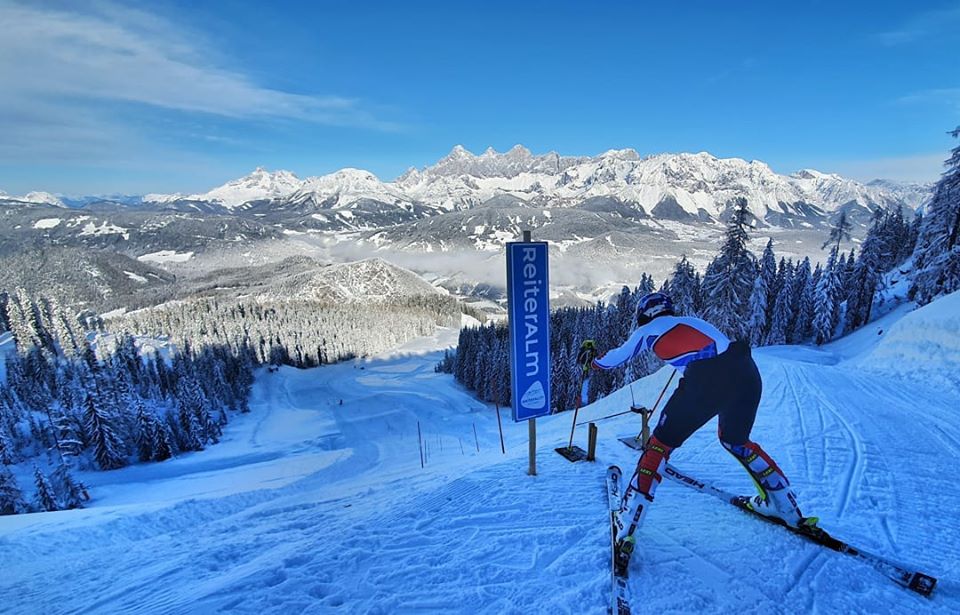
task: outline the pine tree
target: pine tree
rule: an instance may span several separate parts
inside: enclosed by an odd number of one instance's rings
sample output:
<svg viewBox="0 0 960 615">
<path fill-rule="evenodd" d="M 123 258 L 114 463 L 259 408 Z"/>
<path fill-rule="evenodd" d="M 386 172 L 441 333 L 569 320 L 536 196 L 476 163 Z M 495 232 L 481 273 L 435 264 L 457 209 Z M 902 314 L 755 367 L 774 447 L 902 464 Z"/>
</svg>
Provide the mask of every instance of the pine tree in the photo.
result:
<svg viewBox="0 0 960 615">
<path fill-rule="evenodd" d="M 851 331 L 869 322 L 875 295 L 880 284 L 884 245 L 889 240 L 883 236 L 886 228 L 885 217 L 880 209 L 875 213 L 870 227 L 862 244 L 861 250 L 850 276 L 847 315 L 847 330 Z"/>
<path fill-rule="evenodd" d="M 197 420 L 197 416 L 187 404 L 178 401 L 177 406 L 179 434 L 178 447 L 183 451 L 199 451 L 204 449 L 204 445 L 202 432 L 202 428 Z"/>
<path fill-rule="evenodd" d="M 776 284 L 777 272 L 777 263 L 773 248 L 773 239 L 769 238 L 761 258 L 759 268 L 759 274 L 763 279 L 767 297 L 766 316 L 765 320 L 768 327 L 772 316 L 772 311 L 778 289 Z M 765 327 L 763 334 L 767 331 Z"/>
<path fill-rule="evenodd" d="M 698 282 L 696 272 L 684 254 L 675 267 L 670 283 L 670 294 L 676 314 L 687 316 L 696 316 L 698 300 Z"/>
<path fill-rule="evenodd" d="M 768 316 L 767 312 L 768 296 L 766 283 L 763 275 L 757 275 L 754 280 L 753 288 L 750 296 L 749 309 L 750 315 L 748 323 L 749 339 L 751 345 L 756 347 L 761 345 L 765 339 L 768 326 L 767 321 Z"/>
<path fill-rule="evenodd" d="M 5 465 L 12 465 L 15 458 L 7 431 L 4 425 L 0 422 L 0 464 Z M 2 416 L 2 412 L 0 412 L 0 416 Z"/>
<path fill-rule="evenodd" d="M 68 456 L 75 457 L 81 453 L 83 446 L 80 425 L 77 419 L 71 414 L 65 411 L 61 411 L 52 416 L 57 436 L 57 445 L 62 456 Z"/>
<path fill-rule="evenodd" d="M 831 244 L 835 244 L 833 250 L 839 253 L 839 247 L 842 240 L 850 240 L 852 225 L 848 219 L 846 211 L 842 210 L 836 220 L 836 222 L 830 231 L 829 237 L 822 246 L 822 249 Z"/>
<path fill-rule="evenodd" d="M 746 248 L 750 216 L 746 199 L 738 198 L 734 210 L 727 227 L 726 238 L 718 256 L 711 263 L 703 280 L 704 308 L 704 317 L 733 339 L 748 339 L 748 332 L 746 327 L 748 302 L 753 286 L 756 269 L 753 256 Z"/>
<path fill-rule="evenodd" d="M 156 431 L 157 427 L 155 419 L 145 411 L 142 403 L 138 399 L 136 412 L 137 430 L 136 438 L 138 450 L 138 454 L 140 461 L 145 462 L 152 460 L 155 455 L 154 447 L 157 436 Z"/>
<path fill-rule="evenodd" d="M 794 276 L 791 262 L 783 266 L 783 281 L 778 285 L 780 289 L 774 301 L 774 306 L 770 328 L 765 342 L 770 345 L 780 345 L 788 343 L 788 335 L 790 324 L 794 317 L 793 312 L 793 296 Z"/>
<path fill-rule="evenodd" d="M 957 145 L 945 163 L 946 169 L 936 185 L 919 233 L 914 254 L 915 275 L 913 293 L 920 303 L 928 303 L 941 294 L 946 294 L 960 289 L 960 145 Z M 949 133 L 955 137 L 960 137 L 960 127 Z"/>
<path fill-rule="evenodd" d="M 837 301 L 840 289 L 836 268 L 836 248 L 831 253 L 826 266 L 822 271 L 815 290 L 815 296 L 813 330 L 815 342 L 820 345 L 832 339 L 839 318 L 838 313 L 839 307 Z"/>
<path fill-rule="evenodd" d="M 27 506 L 15 478 L 10 470 L 5 466 L 0 466 L 0 515 L 11 515 L 26 512 Z"/>
<path fill-rule="evenodd" d="M 36 465 L 34 468 L 34 475 L 36 490 L 36 504 L 41 511 L 53 512 L 61 509 L 60 505 L 55 496 L 55 492 L 46 477 Z"/>
<path fill-rule="evenodd" d="M 814 307 L 814 288 L 809 258 L 805 258 L 798 267 L 794 276 L 792 285 L 793 289 L 791 295 L 790 302 L 795 308 L 789 326 L 787 336 L 787 343 L 801 343 L 809 337 L 812 326 Z"/>
<path fill-rule="evenodd" d="M 173 447 L 169 427 L 164 421 L 156 421 L 153 445 L 153 461 L 163 461 L 169 459 L 173 456 Z"/>
<path fill-rule="evenodd" d="M 101 409 L 92 394 L 88 393 L 85 400 L 85 414 L 87 438 L 94 446 L 94 456 L 100 468 L 104 470 L 109 470 L 123 467 L 126 463 L 122 444 L 114 429 L 113 418 L 106 409 Z"/>
<path fill-rule="evenodd" d="M 82 508 L 84 502 L 89 500 L 90 498 L 86 488 L 82 483 L 76 481 L 71 474 L 69 466 L 65 462 L 61 462 L 52 475 L 52 484 L 55 492 L 58 496 L 59 501 L 63 502 L 65 509 L 73 509 Z"/>
</svg>

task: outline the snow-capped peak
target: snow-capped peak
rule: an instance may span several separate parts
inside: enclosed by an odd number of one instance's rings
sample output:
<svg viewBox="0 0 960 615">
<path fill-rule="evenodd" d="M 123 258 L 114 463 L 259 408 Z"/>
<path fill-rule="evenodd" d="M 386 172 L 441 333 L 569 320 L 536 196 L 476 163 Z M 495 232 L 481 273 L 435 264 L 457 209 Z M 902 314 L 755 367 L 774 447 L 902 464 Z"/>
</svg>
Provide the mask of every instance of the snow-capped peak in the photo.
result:
<svg viewBox="0 0 960 615">
<path fill-rule="evenodd" d="M 609 158 L 621 160 L 640 160 L 641 158 L 640 154 L 631 148 L 624 148 L 622 149 L 611 149 L 604 152 L 600 155 L 600 158 Z"/>
<path fill-rule="evenodd" d="M 382 182 L 378 177 L 369 171 L 353 168 L 344 168 L 333 173 L 304 180 L 299 189 L 290 197 L 297 202 L 309 198 L 317 202 L 333 200 L 331 206 L 338 209 L 346 207 L 360 200 L 372 200 L 390 204 L 409 203 L 410 199 L 403 194 L 395 185 Z"/>
<path fill-rule="evenodd" d="M 443 159 L 452 159 L 450 160 L 475 158 L 475 155 L 460 144 L 458 144 L 453 147 L 448 155 Z"/>
<path fill-rule="evenodd" d="M 204 194 L 190 197 L 192 199 L 217 202 L 228 208 L 234 208 L 249 201 L 276 198 L 286 196 L 295 192 L 302 187 L 303 182 L 292 173 L 284 170 L 270 172 L 262 167 L 258 167 L 247 176 L 227 183 Z"/>
<path fill-rule="evenodd" d="M 803 179 L 823 181 L 825 180 L 832 181 L 846 181 L 843 177 L 837 174 L 831 174 L 825 173 L 812 169 L 803 169 L 791 175 L 798 179 Z"/>
<path fill-rule="evenodd" d="M 64 203 L 56 196 L 48 192 L 38 191 L 33 191 L 17 199 L 26 202 L 52 205 L 59 207 L 66 207 Z"/>
</svg>

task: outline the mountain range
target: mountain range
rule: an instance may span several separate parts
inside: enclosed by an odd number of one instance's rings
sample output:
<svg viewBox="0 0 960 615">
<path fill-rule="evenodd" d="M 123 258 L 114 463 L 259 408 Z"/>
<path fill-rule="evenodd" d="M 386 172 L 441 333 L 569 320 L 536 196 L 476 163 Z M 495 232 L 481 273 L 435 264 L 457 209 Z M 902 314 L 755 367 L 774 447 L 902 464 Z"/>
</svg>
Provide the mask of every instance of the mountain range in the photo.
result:
<svg viewBox="0 0 960 615">
<path fill-rule="evenodd" d="M 459 145 L 435 164 L 421 169 L 412 168 L 392 182 L 384 182 L 368 171 L 348 168 L 326 175 L 301 179 L 289 171 L 270 172 L 259 167 L 250 174 L 200 194 L 148 194 L 141 197 L 103 198 L 84 197 L 68 201 L 87 207 L 107 202 L 159 209 L 205 210 L 211 213 L 260 213 L 285 211 L 292 214 L 314 213 L 321 226 L 376 227 L 368 218 L 370 213 L 384 214 L 394 209 L 399 217 L 425 217 L 445 212 L 471 209 L 490 202 L 546 208 L 577 207 L 598 198 L 615 200 L 638 213 L 660 218 L 719 220 L 733 197 L 746 197 L 756 219 L 774 223 L 832 213 L 843 207 L 875 208 L 901 205 L 912 210 L 924 204 L 929 195 L 931 185 L 877 180 L 865 183 L 808 169 L 789 175 L 778 174 L 763 162 L 735 158 L 721 159 L 708 154 L 661 154 L 642 157 L 633 149 L 611 150 L 594 157 L 573 157 L 550 153 L 536 156 L 519 144 L 503 154 L 490 149 L 476 156 Z M 63 205 L 60 199 L 48 193 L 34 192 L 14 200 Z M 341 215 L 354 210 L 359 216 Z"/>
<path fill-rule="evenodd" d="M 632 149 L 610 150 L 593 158 L 534 153 L 519 145 L 502 154 L 490 149 L 477 156 L 458 146 L 434 165 L 409 171 L 387 183 L 368 171 L 348 168 L 326 175 L 302 179 L 290 172 L 256 169 L 250 174 L 200 194 L 157 194 L 67 198 L 36 191 L 18 198 L 0 193 L 0 256 L 14 256 L 26 250 L 89 249 L 117 253 L 145 265 L 186 275 L 204 275 L 217 268 L 268 264 L 299 254 L 338 261 L 402 254 L 401 262 L 454 292 L 495 297 L 503 267 L 495 257 L 506 242 L 516 240 L 523 230 L 532 230 L 537 239 L 550 241 L 557 257 L 567 260 L 555 279 L 567 272 L 569 287 L 589 291 L 634 278 L 638 269 L 663 277 L 681 253 L 701 267 L 711 258 L 733 200 L 746 198 L 755 222 L 757 249 L 772 235 L 786 256 L 818 258 L 823 234 L 839 211 L 844 211 L 862 229 L 877 208 L 923 209 L 933 186 L 879 180 L 865 183 L 808 169 L 782 176 L 763 162 L 718 158 L 706 153 L 641 155 Z M 132 279 L 162 280 L 128 266 L 119 275 Z M 421 257 L 422 266 L 407 256 Z M 468 259 L 452 256 L 466 251 Z"/>
</svg>

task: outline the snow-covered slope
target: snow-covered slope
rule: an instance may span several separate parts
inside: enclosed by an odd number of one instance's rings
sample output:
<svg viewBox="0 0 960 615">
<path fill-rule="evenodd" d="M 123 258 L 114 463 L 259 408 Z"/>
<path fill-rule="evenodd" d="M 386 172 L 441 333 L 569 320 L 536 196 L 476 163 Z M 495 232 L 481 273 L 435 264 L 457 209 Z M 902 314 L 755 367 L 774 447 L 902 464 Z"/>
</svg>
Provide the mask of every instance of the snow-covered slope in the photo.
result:
<svg viewBox="0 0 960 615">
<path fill-rule="evenodd" d="M 865 354 L 859 364 L 865 368 L 879 373 L 886 373 L 921 382 L 930 382 L 939 384 L 960 393 L 960 292 L 956 292 L 939 299 L 905 316 L 884 333 L 875 347 Z"/>
<path fill-rule="evenodd" d="M 180 612 L 283 613 L 294 612 L 605 613 L 609 590 L 609 533 L 601 483 L 607 463 L 630 469 L 637 459 L 615 436 L 637 433 L 638 421 L 634 414 L 599 422 L 598 463 L 569 464 L 552 451 L 568 441 L 570 412 L 538 421 L 538 477 L 526 476 L 526 426 L 513 424 L 504 411 L 505 455 L 500 451 L 495 410 L 472 399 L 446 375 L 433 373 L 440 349 L 455 341 L 457 331 L 441 331 L 437 338 L 418 341 L 375 359 L 309 370 L 286 369 L 257 376 L 251 414 L 229 426 L 220 445 L 167 462 L 83 475 L 96 498 L 89 509 L 0 518 L 5 572 L 0 578 L 0 594 L 9 612 Z M 866 371 L 829 345 L 820 349 L 777 347 L 755 353 L 766 386 L 753 433 L 789 475 L 805 512 L 820 515 L 822 526 L 864 548 L 911 563 L 941 579 L 933 598 L 923 599 L 895 585 L 854 558 L 819 548 L 689 489 L 665 481 L 643 527 L 629 582 L 635 603 L 643 612 L 852 613 L 960 613 L 960 527 L 955 521 L 960 502 L 952 468 L 960 449 L 959 397 L 934 383 Z M 674 453 L 672 461 L 687 472 L 732 490 L 753 491 L 746 474 L 717 443 L 712 422 Z M 663 370 L 580 410 L 581 421 L 628 409 L 632 397 L 651 405 L 670 374 Z M 945 314 L 936 303 L 903 320 L 900 328 L 929 328 Z M 575 436 L 582 445 L 587 431 L 581 426 Z M 955 337 L 959 331 L 944 323 L 941 329 Z"/>
<path fill-rule="evenodd" d="M 378 258 L 372 258 L 356 262 L 351 262 L 319 267 L 311 267 L 305 271 L 291 276 L 287 279 L 257 294 L 258 298 L 269 300 L 308 300 L 344 302 L 365 302 L 391 300 L 413 296 L 442 294 L 443 292 L 413 272 Z"/>
</svg>

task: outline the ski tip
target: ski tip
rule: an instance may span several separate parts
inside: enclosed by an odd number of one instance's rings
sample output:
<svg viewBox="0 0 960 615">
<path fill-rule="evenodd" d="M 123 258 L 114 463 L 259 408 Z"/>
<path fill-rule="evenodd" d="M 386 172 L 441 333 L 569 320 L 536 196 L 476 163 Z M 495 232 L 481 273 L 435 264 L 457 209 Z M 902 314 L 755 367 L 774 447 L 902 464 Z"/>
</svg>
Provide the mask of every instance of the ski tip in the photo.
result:
<svg viewBox="0 0 960 615">
<path fill-rule="evenodd" d="M 907 586 L 910 589 L 926 597 L 930 597 L 937 584 L 937 579 L 928 575 L 916 571 L 912 576 Z"/>
</svg>

